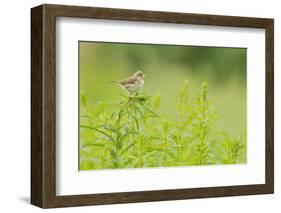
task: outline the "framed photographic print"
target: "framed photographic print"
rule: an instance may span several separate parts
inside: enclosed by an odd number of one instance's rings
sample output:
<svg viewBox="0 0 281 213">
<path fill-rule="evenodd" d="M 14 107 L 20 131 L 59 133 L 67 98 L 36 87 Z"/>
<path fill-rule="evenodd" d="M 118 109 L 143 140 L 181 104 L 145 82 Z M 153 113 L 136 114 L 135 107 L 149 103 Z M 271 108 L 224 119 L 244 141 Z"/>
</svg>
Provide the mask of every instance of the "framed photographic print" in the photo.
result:
<svg viewBox="0 0 281 213">
<path fill-rule="evenodd" d="M 42 5 L 31 9 L 31 110 L 32 114 L 31 167 L 31 203 L 43 208 L 170 200 L 274 193 L 274 140 L 273 136 L 274 126 L 274 46 L 273 19 L 194 14 L 56 5 Z"/>
</svg>

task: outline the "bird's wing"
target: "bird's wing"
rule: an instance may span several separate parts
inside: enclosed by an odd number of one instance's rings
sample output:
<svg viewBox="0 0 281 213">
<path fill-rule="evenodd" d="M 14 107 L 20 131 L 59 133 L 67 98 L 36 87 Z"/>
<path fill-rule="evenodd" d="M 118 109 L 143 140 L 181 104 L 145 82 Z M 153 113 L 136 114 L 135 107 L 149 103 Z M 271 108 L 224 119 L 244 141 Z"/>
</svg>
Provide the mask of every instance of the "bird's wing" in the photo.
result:
<svg viewBox="0 0 281 213">
<path fill-rule="evenodd" d="M 131 84 L 133 84 L 138 80 L 131 77 L 128 77 L 130 78 L 123 80 L 117 82 L 122 85 Z"/>
</svg>

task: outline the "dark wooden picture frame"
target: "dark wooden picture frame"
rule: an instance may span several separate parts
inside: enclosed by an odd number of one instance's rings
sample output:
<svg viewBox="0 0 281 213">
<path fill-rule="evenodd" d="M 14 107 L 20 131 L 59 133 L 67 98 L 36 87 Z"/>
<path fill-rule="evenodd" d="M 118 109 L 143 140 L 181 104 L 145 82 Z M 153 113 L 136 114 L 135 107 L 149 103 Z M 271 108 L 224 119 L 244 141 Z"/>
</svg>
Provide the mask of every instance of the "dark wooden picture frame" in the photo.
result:
<svg viewBox="0 0 281 213">
<path fill-rule="evenodd" d="M 56 5 L 42 5 L 31 9 L 31 203 L 43 208 L 107 204 L 171 200 L 228 196 L 260 194 L 274 193 L 274 19 L 239 17 L 162 12 L 88 7 Z M 59 196 L 56 195 L 56 66 L 56 17 L 69 17 L 102 19 L 136 21 L 185 24 L 258 28 L 265 29 L 266 39 L 266 74 L 266 134 L 265 141 L 266 145 L 265 154 L 266 158 L 265 179 L 265 184 L 213 187 L 201 188 L 130 192 L 79 195 Z"/>
</svg>

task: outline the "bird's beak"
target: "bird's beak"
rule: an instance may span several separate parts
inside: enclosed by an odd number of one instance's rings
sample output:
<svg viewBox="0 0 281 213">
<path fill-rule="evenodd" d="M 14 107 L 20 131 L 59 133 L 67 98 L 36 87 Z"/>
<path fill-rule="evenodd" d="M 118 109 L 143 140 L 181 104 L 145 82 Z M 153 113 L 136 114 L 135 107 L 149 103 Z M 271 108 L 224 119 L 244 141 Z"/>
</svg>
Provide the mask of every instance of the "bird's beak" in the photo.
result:
<svg viewBox="0 0 281 213">
<path fill-rule="evenodd" d="M 144 73 L 143 78 L 147 76 L 145 75 Z"/>
</svg>

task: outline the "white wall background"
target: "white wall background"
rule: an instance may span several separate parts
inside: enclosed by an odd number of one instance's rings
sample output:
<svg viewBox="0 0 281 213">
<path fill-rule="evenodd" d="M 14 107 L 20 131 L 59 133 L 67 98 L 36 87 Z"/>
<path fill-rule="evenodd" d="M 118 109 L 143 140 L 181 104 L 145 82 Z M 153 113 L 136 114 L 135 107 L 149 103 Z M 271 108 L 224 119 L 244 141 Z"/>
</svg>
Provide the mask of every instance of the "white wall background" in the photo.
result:
<svg viewBox="0 0 281 213">
<path fill-rule="evenodd" d="M 0 38 L 0 70 L 1 74 L 0 79 L 0 145 L 0 164 L 1 168 L 0 181 L 0 212 L 7 212 L 18 211 L 23 212 L 38 212 L 42 210 L 29 204 L 30 175 L 30 8 L 43 3 L 49 3 L 124 8 L 169 11 L 195 13 L 202 13 L 259 17 L 275 18 L 275 109 L 275 162 L 275 195 L 264 195 L 206 199 L 145 203 L 102 206 L 53 209 L 48 212 L 118 212 L 164 212 L 228 212 L 280 212 L 281 202 L 281 187 L 279 179 L 281 178 L 281 147 L 279 143 L 281 139 L 281 113 L 280 109 L 281 105 L 281 76 L 279 71 L 281 67 L 280 61 L 281 53 L 280 39 L 281 35 L 281 17 L 279 1 L 275 0 L 252 1 L 240 0 L 231 1 L 227 0 L 124 0 L 115 1 L 111 0 L 99 0 L 85 1 L 65 0 L 44 2 L 37 0 L 18 1 L 14 0 L 1 1 L 0 12 L 0 23 L 1 29 Z"/>
</svg>

